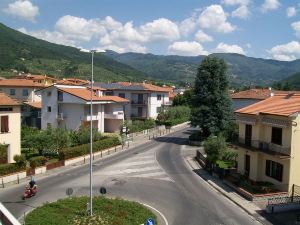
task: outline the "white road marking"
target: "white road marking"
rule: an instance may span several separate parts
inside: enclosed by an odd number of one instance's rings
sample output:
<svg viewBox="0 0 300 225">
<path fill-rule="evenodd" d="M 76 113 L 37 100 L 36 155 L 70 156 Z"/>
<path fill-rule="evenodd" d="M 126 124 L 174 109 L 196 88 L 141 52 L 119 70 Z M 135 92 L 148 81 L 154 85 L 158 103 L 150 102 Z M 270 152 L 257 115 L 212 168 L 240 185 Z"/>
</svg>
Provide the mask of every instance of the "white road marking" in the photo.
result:
<svg viewBox="0 0 300 225">
<path fill-rule="evenodd" d="M 143 205 L 157 212 L 163 219 L 165 223 L 165 225 L 168 225 L 168 222 L 166 218 L 160 211 L 153 207 L 147 204 L 142 203 Z"/>
</svg>

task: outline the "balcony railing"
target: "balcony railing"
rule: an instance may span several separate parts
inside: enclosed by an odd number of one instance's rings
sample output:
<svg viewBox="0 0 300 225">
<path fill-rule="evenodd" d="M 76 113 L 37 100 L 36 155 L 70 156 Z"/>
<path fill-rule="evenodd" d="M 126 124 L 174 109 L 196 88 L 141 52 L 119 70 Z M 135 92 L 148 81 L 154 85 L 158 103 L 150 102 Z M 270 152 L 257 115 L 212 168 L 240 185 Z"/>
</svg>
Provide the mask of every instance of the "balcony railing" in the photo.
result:
<svg viewBox="0 0 300 225">
<path fill-rule="evenodd" d="M 131 114 L 131 118 L 134 119 L 146 119 L 146 116 L 142 115 L 135 114 Z"/>
<path fill-rule="evenodd" d="M 131 100 L 131 104 L 142 105 L 146 105 L 147 103 L 147 101 L 145 100 Z"/>
<path fill-rule="evenodd" d="M 86 114 L 81 116 L 81 120 L 85 121 L 98 120 L 98 118 L 99 118 L 97 114 L 96 115 L 92 115 L 92 117 L 90 114 Z"/>
<path fill-rule="evenodd" d="M 239 142 L 237 144 L 243 147 L 258 151 L 260 151 L 271 154 L 278 154 L 290 156 L 291 152 L 291 147 L 288 147 L 275 144 L 270 142 L 266 142 L 257 140 L 247 140 L 244 138 L 239 138 Z"/>
<path fill-rule="evenodd" d="M 124 119 L 124 113 L 122 112 L 114 113 L 110 112 L 112 113 L 105 113 L 104 116 L 105 119 Z"/>
</svg>

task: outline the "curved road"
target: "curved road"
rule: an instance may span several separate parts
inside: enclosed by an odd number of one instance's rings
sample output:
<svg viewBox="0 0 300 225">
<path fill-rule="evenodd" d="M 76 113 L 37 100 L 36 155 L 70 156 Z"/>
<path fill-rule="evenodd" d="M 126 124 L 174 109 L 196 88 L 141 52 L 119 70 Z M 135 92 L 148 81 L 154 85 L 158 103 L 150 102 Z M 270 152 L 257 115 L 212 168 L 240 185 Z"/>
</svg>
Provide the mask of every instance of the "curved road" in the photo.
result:
<svg viewBox="0 0 300 225">
<path fill-rule="evenodd" d="M 245 225 L 256 224 L 260 224 L 238 207 L 220 194 L 214 190 L 188 167 L 182 155 L 184 154 L 186 141 L 189 134 L 190 128 L 147 142 L 146 143 L 128 150 L 114 154 L 100 160 L 94 161 L 94 193 L 98 195 L 100 186 L 106 186 L 109 196 L 119 196 L 123 198 L 130 199 L 145 203 L 154 207 L 164 214 L 170 225 L 237 225 L 241 224 Z M 39 189 L 38 195 L 24 202 L 19 199 L 24 189 L 24 183 L 0 190 L 0 200 L 17 218 L 21 217 L 24 213 L 38 206 L 47 201 L 55 201 L 56 199 L 66 197 L 65 192 L 66 188 L 73 187 L 75 195 L 88 195 L 89 191 L 89 186 L 88 165 L 70 167 L 66 170 L 64 170 L 46 176 L 37 180 Z"/>
</svg>

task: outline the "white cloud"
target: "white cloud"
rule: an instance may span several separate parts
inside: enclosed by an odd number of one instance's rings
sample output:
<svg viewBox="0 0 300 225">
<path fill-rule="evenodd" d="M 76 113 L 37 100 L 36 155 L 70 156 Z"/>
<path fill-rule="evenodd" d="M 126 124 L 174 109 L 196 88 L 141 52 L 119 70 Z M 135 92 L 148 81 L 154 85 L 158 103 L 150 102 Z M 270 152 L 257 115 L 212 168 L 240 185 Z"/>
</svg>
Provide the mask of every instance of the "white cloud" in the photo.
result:
<svg viewBox="0 0 300 225">
<path fill-rule="evenodd" d="M 297 11 L 295 7 L 288 7 L 286 11 L 287 17 L 289 18 L 294 17 L 297 13 Z"/>
<path fill-rule="evenodd" d="M 241 6 L 237 8 L 237 9 L 233 11 L 231 15 L 233 16 L 231 17 L 236 17 L 238 18 L 245 19 L 249 18 L 250 14 L 250 10 L 249 10 L 248 6 L 244 5 L 241 5 Z"/>
<path fill-rule="evenodd" d="M 169 45 L 168 49 L 168 53 L 171 54 L 189 56 L 208 55 L 208 52 L 204 50 L 201 44 L 197 42 L 193 41 L 194 42 L 181 41 L 183 42 L 175 42 L 171 45 Z"/>
<path fill-rule="evenodd" d="M 213 37 L 205 33 L 201 30 L 199 30 L 195 35 L 195 40 L 201 43 L 206 42 L 211 42 L 213 41 Z"/>
<path fill-rule="evenodd" d="M 300 43 L 296 41 L 295 41 L 288 42 L 290 43 L 275 46 L 270 50 L 268 51 L 272 56 L 273 59 L 285 61 L 291 61 L 296 59 L 300 57 Z"/>
<path fill-rule="evenodd" d="M 216 32 L 225 33 L 229 33 L 235 30 L 236 27 L 231 24 L 227 21 L 227 15 L 224 11 L 221 5 L 210 5 L 203 11 L 199 17 L 199 23 L 202 29 L 203 28 L 209 29 Z"/>
<path fill-rule="evenodd" d="M 18 0 L 13 3 L 10 3 L 6 9 L 4 9 L 4 12 L 13 16 L 19 17 L 19 18 L 27 20 L 33 22 L 35 22 L 35 17 L 39 15 L 39 8 L 31 3 L 29 0 Z"/>
<path fill-rule="evenodd" d="M 214 52 L 219 53 L 236 53 L 245 55 L 245 52 L 242 47 L 241 47 L 237 45 L 229 45 L 222 42 L 220 43 L 219 43 L 217 47 L 214 50 Z"/>
<path fill-rule="evenodd" d="M 250 2 L 250 0 L 223 0 L 222 3 L 226 5 L 232 6 L 237 5 L 248 5 Z"/>
<path fill-rule="evenodd" d="M 186 36 L 193 32 L 196 28 L 197 23 L 195 18 L 193 17 L 191 17 L 186 19 L 181 22 L 180 22 L 179 26 L 180 34 L 183 34 L 181 35 Z"/>
<path fill-rule="evenodd" d="M 292 27 L 295 31 L 296 36 L 300 38 L 300 21 L 298 21 L 291 24 Z"/>
<path fill-rule="evenodd" d="M 180 34 L 178 26 L 173 22 L 165 18 L 160 18 L 145 24 L 140 27 L 140 30 L 143 35 L 147 38 L 147 40 L 152 42 L 155 41 L 160 41 L 175 40 L 179 38 Z"/>
<path fill-rule="evenodd" d="M 275 9 L 279 8 L 280 4 L 279 0 L 265 0 L 261 7 L 262 12 L 266 12 L 272 10 L 277 10 Z"/>
</svg>

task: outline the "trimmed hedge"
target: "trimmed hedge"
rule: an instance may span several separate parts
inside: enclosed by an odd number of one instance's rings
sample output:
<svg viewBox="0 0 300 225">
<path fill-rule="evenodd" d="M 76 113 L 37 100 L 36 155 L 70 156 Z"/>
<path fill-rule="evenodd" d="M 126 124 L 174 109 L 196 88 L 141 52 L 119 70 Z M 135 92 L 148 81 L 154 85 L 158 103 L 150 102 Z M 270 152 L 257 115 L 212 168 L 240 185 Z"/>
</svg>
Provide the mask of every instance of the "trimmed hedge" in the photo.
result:
<svg viewBox="0 0 300 225">
<path fill-rule="evenodd" d="M 35 168 L 35 167 L 44 166 L 46 164 L 47 160 L 47 158 L 43 156 L 35 156 L 37 157 L 33 157 L 29 159 L 30 167 Z"/>
<path fill-rule="evenodd" d="M 0 176 L 9 175 L 7 174 L 15 173 L 20 171 L 25 170 L 25 167 L 20 167 L 15 164 L 16 163 L 12 163 L 10 164 L 6 164 L 0 165 Z"/>
<path fill-rule="evenodd" d="M 90 145 L 91 144 L 85 144 L 77 146 L 66 148 L 59 151 L 59 160 L 64 160 L 73 158 L 81 156 L 89 153 Z M 116 136 L 112 136 L 114 137 L 107 137 L 104 139 L 97 141 L 93 143 L 93 152 L 96 152 L 102 150 L 121 144 L 121 143 L 118 137 Z"/>
</svg>

